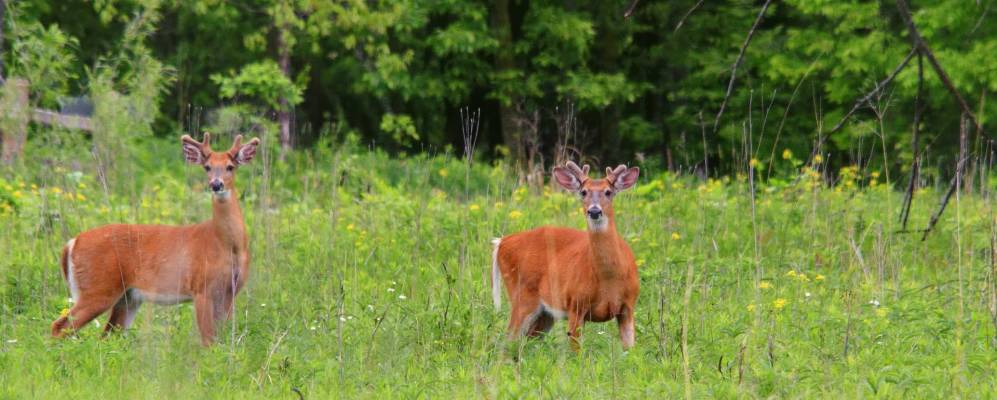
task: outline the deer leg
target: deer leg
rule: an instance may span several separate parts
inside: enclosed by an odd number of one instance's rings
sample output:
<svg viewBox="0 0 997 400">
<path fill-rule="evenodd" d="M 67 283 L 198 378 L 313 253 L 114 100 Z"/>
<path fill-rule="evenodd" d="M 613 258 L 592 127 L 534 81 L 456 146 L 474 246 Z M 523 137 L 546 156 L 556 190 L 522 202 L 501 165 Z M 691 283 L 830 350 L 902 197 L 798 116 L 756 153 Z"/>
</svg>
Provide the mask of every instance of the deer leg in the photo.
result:
<svg viewBox="0 0 997 400">
<path fill-rule="evenodd" d="M 579 341 L 582 327 L 584 323 L 584 316 L 580 313 L 573 311 L 568 314 L 568 327 L 569 325 L 568 334 L 572 350 L 576 352 L 580 351 L 580 343 Z"/>
<path fill-rule="evenodd" d="M 507 334 L 509 339 L 515 339 L 520 337 L 527 333 L 527 329 L 530 328 L 541 311 L 538 297 L 531 297 L 526 298 L 519 296 L 512 302 L 512 307 Z"/>
<path fill-rule="evenodd" d="M 635 340 L 635 322 L 633 314 L 633 310 L 628 307 L 623 312 L 617 316 L 617 320 L 620 332 L 621 339 L 624 350 L 631 348 L 634 344 Z"/>
<path fill-rule="evenodd" d="M 105 336 L 113 330 L 125 330 L 129 328 L 132 323 L 137 312 L 142 303 L 141 297 L 133 295 L 132 290 L 128 290 L 117 302 L 112 309 L 110 317 L 104 331 Z"/>
<path fill-rule="evenodd" d="M 213 300 L 208 294 L 200 294 L 195 296 L 194 303 L 197 324 L 201 335 L 202 345 L 209 346 L 213 343 L 215 336 L 215 305 Z"/>
<path fill-rule="evenodd" d="M 109 309 L 120 296 L 81 296 L 79 302 L 73 306 L 68 315 L 61 317 L 52 323 L 52 337 L 63 337 L 65 328 L 69 328 L 74 333 L 82 327 Z"/>
<path fill-rule="evenodd" d="M 237 295 L 239 289 L 234 286 L 229 286 L 217 292 L 217 298 L 221 300 L 216 303 L 214 311 L 215 321 L 224 321 L 229 319 L 233 313 L 235 296 Z"/>
</svg>

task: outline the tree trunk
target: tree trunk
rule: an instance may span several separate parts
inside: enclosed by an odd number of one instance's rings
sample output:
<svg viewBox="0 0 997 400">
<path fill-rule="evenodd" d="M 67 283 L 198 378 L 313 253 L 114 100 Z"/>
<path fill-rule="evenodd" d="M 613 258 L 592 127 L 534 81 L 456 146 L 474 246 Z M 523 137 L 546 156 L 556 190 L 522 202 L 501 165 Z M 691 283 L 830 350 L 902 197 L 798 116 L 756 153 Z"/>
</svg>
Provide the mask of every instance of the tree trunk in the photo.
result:
<svg viewBox="0 0 997 400">
<path fill-rule="evenodd" d="M 599 23 L 601 32 L 598 47 L 599 57 L 595 62 L 601 72 L 610 73 L 621 71 L 619 60 L 622 52 L 621 38 L 624 34 L 625 25 L 620 23 L 617 12 L 617 5 L 612 2 L 602 2 L 597 10 L 601 16 Z M 617 160 L 622 161 L 629 160 L 633 155 L 622 155 L 620 149 L 622 140 L 619 130 L 619 124 L 623 111 L 622 100 L 616 100 L 611 103 L 601 112 L 600 125 L 600 134 L 602 138 L 601 153 L 605 160 L 612 162 Z"/>
<path fill-rule="evenodd" d="M 285 95 L 280 97 L 279 102 L 278 118 L 280 129 L 280 137 L 281 151 L 280 158 L 283 159 L 292 146 L 291 129 L 291 112 L 288 100 Z M 280 29 L 277 35 L 278 64 L 282 72 L 288 79 L 292 79 L 291 75 L 290 58 L 290 49 L 285 39 L 285 35 L 290 34 L 288 27 L 284 24 Z"/>
<path fill-rule="evenodd" d="M 509 0 L 496 0 L 493 2 L 494 8 L 492 15 L 492 24 L 493 34 L 500 44 L 495 57 L 495 70 L 499 73 L 515 69 L 515 56 L 513 50 L 511 21 Z M 510 151 L 509 156 L 519 175 L 523 176 L 526 171 L 525 162 L 526 158 L 524 142 L 521 133 L 517 127 L 516 118 L 515 100 L 507 99 L 499 102 L 499 109 L 501 128 L 504 143 Z"/>
</svg>

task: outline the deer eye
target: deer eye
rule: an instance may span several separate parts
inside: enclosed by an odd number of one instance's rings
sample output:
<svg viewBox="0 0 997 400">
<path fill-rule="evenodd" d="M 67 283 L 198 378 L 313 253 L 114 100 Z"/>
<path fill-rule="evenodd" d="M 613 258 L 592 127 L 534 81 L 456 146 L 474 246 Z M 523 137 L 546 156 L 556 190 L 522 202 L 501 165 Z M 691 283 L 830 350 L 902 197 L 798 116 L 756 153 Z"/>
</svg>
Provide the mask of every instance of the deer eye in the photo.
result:
<svg viewBox="0 0 997 400">
<path fill-rule="evenodd" d="M 613 191 L 609 190 L 606 190 L 605 193 L 606 196 L 608 197 L 613 195 Z"/>
<path fill-rule="evenodd" d="M 587 196 L 588 192 L 587 190 L 581 190 L 580 193 L 581 196 L 583 197 Z"/>
<path fill-rule="evenodd" d="M 233 171 L 234 169 L 234 165 L 227 165 L 226 170 L 229 171 Z"/>
<path fill-rule="evenodd" d="M 205 170 L 205 171 L 210 172 L 211 168 L 209 165 L 205 165 L 203 166 Z"/>
</svg>

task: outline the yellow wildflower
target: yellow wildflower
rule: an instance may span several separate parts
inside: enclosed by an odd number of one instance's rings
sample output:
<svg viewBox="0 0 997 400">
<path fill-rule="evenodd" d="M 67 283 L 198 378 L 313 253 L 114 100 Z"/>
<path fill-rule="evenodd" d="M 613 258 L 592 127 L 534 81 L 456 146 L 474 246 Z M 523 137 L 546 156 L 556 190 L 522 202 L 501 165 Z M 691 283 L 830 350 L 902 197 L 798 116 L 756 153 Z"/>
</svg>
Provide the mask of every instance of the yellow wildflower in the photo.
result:
<svg viewBox="0 0 997 400">
<path fill-rule="evenodd" d="M 681 235 L 677 232 L 673 232 L 671 235 L 671 239 L 676 241 L 681 239 Z"/>
<path fill-rule="evenodd" d="M 772 284 L 767 281 L 763 281 L 758 284 L 758 288 L 761 289 L 768 289 L 772 288 Z"/>
<path fill-rule="evenodd" d="M 512 219 L 517 219 L 523 216 L 523 213 L 517 210 L 512 210 L 508 215 L 509 218 Z"/>
<path fill-rule="evenodd" d="M 810 280 L 805 273 L 799 273 L 798 275 L 798 279 L 804 282 L 809 282 Z"/>
<path fill-rule="evenodd" d="M 645 264 L 645 260 L 643 259 L 640 259 L 636 260 L 636 265 L 639 267 L 644 265 Z"/>
<path fill-rule="evenodd" d="M 87 187 L 88 186 L 84 183 L 80 182 L 78 185 L 78 188 L 81 189 L 86 189 Z"/>
<path fill-rule="evenodd" d="M 79 201 L 86 201 L 86 197 L 82 194 L 81 193 L 77 193 L 76 195 L 76 199 Z"/>
<path fill-rule="evenodd" d="M 348 224 L 346 228 L 349 231 L 353 231 L 355 229 L 355 225 L 351 223 L 352 224 Z"/>
<path fill-rule="evenodd" d="M 39 187 L 35 184 L 31 184 L 30 187 L 33 190 L 37 190 L 38 188 Z"/>
<path fill-rule="evenodd" d="M 502 202 L 497 202 L 494 204 L 494 208 L 499 209 L 503 207 L 504 205 L 504 203 Z"/>
<path fill-rule="evenodd" d="M 757 159 L 753 158 L 749 161 L 749 166 L 752 168 L 757 168 L 760 163 Z"/>
<path fill-rule="evenodd" d="M 438 171 L 438 175 L 445 178 L 446 177 L 450 174 L 446 168 L 442 168 Z"/>
<path fill-rule="evenodd" d="M 789 270 L 785 275 L 789 277 L 796 277 L 797 275 L 796 271 L 794 270 Z"/>
<path fill-rule="evenodd" d="M 779 310 L 786 306 L 788 302 L 784 299 L 783 298 L 779 298 L 775 300 L 774 299 L 773 306 L 775 310 Z"/>
<path fill-rule="evenodd" d="M 61 188 L 57 187 L 53 187 L 52 189 L 51 187 L 51 192 L 57 194 L 61 194 L 62 192 Z"/>
<path fill-rule="evenodd" d="M 873 178 L 877 178 L 881 175 L 880 174 L 878 171 L 874 171 L 870 173 L 870 176 Z"/>
<path fill-rule="evenodd" d="M 749 312 L 753 312 L 754 311 L 756 307 L 755 304 L 749 304 L 748 306 L 747 304 L 747 309 Z"/>
<path fill-rule="evenodd" d="M 470 211 L 478 211 L 480 208 L 480 206 L 476 204 L 472 204 L 468 207 Z"/>
<path fill-rule="evenodd" d="M 821 274 L 816 274 L 815 278 L 813 279 L 816 281 L 821 281 L 825 280 L 825 276 Z"/>
<path fill-rule="evenodd" d="M 782 154 L 782 158 L 787 160 L 792 158 L 793 156 L 792 152 L 788 148 L 784 150 Z"/>
<path fill-rule="evenodd" d="M 63 308 L 60 312 L 60 317 L 67 317 L 69 314 L 70 313 L 70 309 L 68 308 Z"/>
<path fill-rule="evenodd" d="M 888 313 L 888 309 L 884 307 L 880 308 L 877 308 L 875 311 L 876 315 L 880 317 L 886 317 Z"/>
<path fill-rule="evenodd" d="M 813 161 L 814 164 L 820 164 L 823 160 L 822 156 L 819 154 L 818 154 L 814 156 Z"/>
<path fill-rule="evenodd" d="M 21 198 L 23 194 L 22 193 L 22 192 L 18 190 L 19 191 L 14 191 L 12 194 L 14 198 Z"/>
</svg>

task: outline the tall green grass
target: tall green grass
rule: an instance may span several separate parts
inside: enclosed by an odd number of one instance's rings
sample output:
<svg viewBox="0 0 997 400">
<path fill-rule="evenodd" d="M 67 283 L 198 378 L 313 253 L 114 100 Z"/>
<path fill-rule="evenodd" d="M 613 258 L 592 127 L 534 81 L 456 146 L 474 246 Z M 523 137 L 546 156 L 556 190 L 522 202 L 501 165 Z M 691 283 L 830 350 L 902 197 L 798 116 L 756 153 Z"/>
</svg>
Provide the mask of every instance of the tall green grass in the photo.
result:
<svg viewBox="0 0 997 400">
<path fill-rule="evenodd" d="M 488 286 L 492 238 L 545 224 L 585 227 L 577 199 L 557 191 L 517 186 L 506 166 L 477 163 L 468 171 L 458 155 L 393 157 L 349 143 L 294 155 L 281 164 L 268 152 L 238 172 L 237 181 L 251 237 L 253 257 L 249 281 L 215 347 L 200 348 L 190 303 L 172 307 L 144 305 L 131 331 L 102 340 L 97 327 L 86 327 L 77 338 L 50 340 L 49 325 L 68 304 L 68 292 L 57 264 L 62 244 L 81 231 L 110 222 L 185 224 L 211 217 L 202 170 L 182 164 L 177 141 L 142 139 L 143 145 L 115 165 L 130 165 L 125 172 L 111 171 L 103 181 L 84 146 L 28 148 L 34 158 L 4 172 L 0 190 L 0 398 L 297 398 L 296 389 L 307 398 L 675 398 L 688 393 L 693 397 L 986 397 L 997 390 L 994 309 L 993 202 L 969 189 L 953 202 L 936 230 L 922 243 L 919 234 L 896 233 L 901 194 L 890 191 L 872 171 L 834 171 L 842 180 L 826 185 L 820 163 L 802 172 L 785 160 L 786 177 L 757 184 L 754 197 L 745 176 L 705 181 L 664 173 L 644 173 L 635 189 L 616 198 L 618 227 L 637 255 L 642 288 L 638 302 L 636 347 L 622 353 L 615 323 L 585 325 L 581 353 L 570 352 L 563 321 L 544 339 L 509 343 L 503 337 L 509 309 L 493 310 Z M 941 193 L 927 188 L 915 196 L 911 226 L 922 228 Z"/>
</svg>

